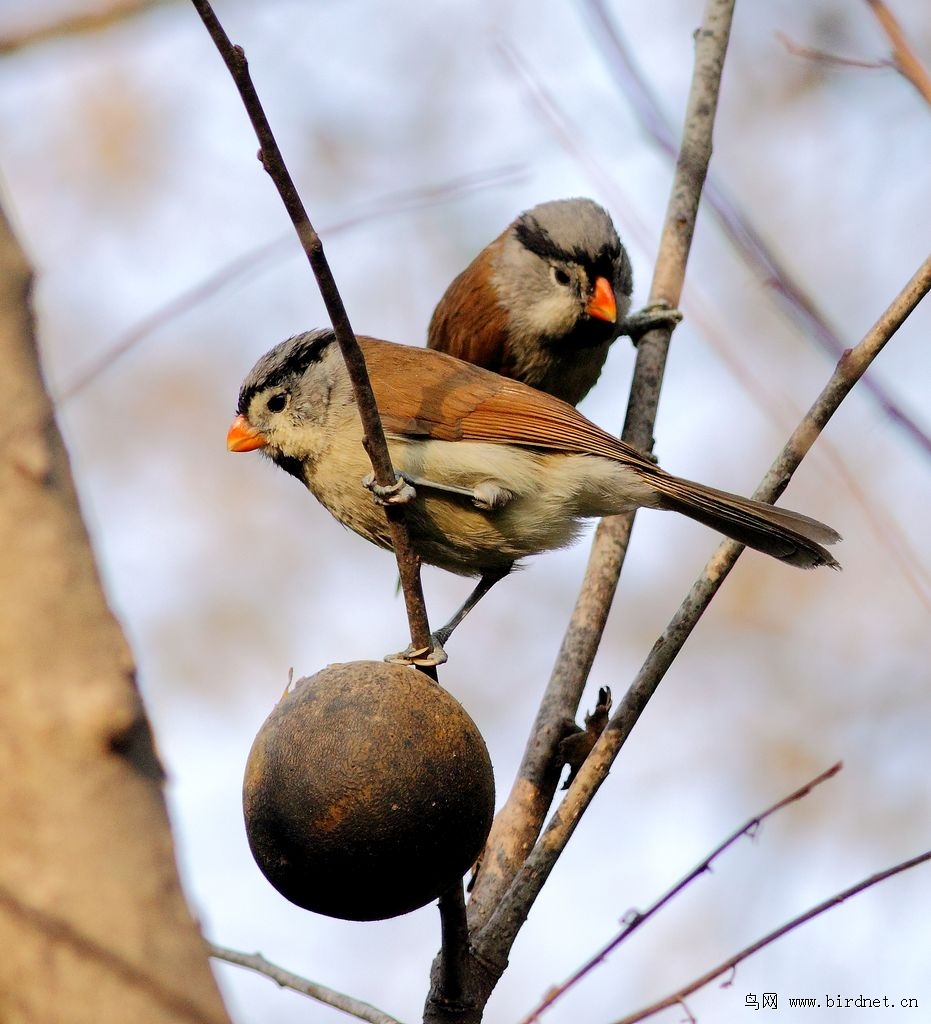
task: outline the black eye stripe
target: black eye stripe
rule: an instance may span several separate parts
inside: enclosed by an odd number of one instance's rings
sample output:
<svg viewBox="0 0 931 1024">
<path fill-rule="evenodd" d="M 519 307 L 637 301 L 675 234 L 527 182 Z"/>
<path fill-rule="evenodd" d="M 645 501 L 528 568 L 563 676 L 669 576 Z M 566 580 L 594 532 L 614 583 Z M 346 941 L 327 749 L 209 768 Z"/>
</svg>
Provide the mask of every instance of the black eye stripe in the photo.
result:
<svg viewBox="0 0 931 1024">
<path fill-rule="evenodd" d="M 516 223 L 515 234 L 525 248 L 546 260 L 564 260 L 571 255 L 554 243 L 547 231 L 531 218 L 523 218 Z"/>
<path fill-rule="evenodd" d="M 515 227 L 515 234 L 525 248 L 548 261 L 573 262 L 586 269 L 591 277 L 603 276 L 612 281 L 614 276 L 614 264 L 620 255 L 620 246 L 613 241 L 601 247 L 598 252 L 593 254 L 577 247 L 568 250 L 556 244 L 546 230 L 539 225 L 533 218 L 526 218 L 518 221 Z"/>
<path fill-rule="evenodd" d="M 247 377 L 240 392 L 238 404 L 238 412 L 245 415 L 250 404 L 257 393 L 286 383 L 290 380 L 301 377 L 311 364 L 320 360 L 328 346 L 336 342 L 332 330 L 319 330 L 296 336 L 278 345 L 261 358 Z"/>
</svg>

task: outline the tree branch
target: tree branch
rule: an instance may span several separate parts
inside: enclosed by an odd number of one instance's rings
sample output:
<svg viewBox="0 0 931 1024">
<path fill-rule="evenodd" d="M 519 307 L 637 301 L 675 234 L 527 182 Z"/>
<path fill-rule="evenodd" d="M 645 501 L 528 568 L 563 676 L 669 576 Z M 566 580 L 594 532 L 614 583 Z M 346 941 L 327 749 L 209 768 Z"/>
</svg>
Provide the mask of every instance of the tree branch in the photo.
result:
<svg viewBox="0 0 931 1024">
<path fill-rule="evenodd" d="M 322 241 L 310 221 L 278 146 L 251 79 L 245 54 L 241 47 L 232 44 L 207 0 L 191 0 L 232 76 L 260 144 L 260 159 L 279 192 L 314 274 L 348 370 L 364 432 L 364 445 L 371 461 L 376 482 L 385 487 L 393 486 L 396 478 L 365 364 L 323 249 Z M 419 569 L 421 564 L 411 545 L 402 505 L 390 505 L 385 507 L 392 544 L 397 560 L 410 628 L 412 644 L 415 648 L 430 648 L 431 640 Z M 427 672 L 435 679 L 435 668 Z"/>
<path fill-rule="evenodd" d="M 881 0 L 865 0 L 873 11 L 891 44 L 895 67 L 908 82 L 912 85 L 927 104 L 931 105 L 931 75 L 909 43 L 906 35 L 901 26 L 887 5 Z"/>
<path fill-rule="evenodd" d="M 19 32 L 12 32 L 0 37 L 0 56 L 8 55 L 35 45 L 74 36 L 78 36 L 101 31 L 128 20 L 155 7 L 165 6 L 170 0 L 122 0 L 110 7 L 94 11 L 76 13 L 49 24 L 25 29 Z"/>
<path fill-rule="evenodd" d="M 485 927 L 491 938 L 478 937 L 477 947 L 483 950 L 486 942 L 501 943 L 500 935 L 515 935 L 585 810 L 609 772 L 609 768 L 673 661 L 744 548 L 727 539 L 721 543 L 648 656 L 612 718 L 579 771 L 562 802 Z M 931 288 L 931 257 L 928 258 L 861 342 L 843 355 L 832 377 L 788 441 L 755 492 L 755 499 L 772 502 L 781 494 L 792 475 L 834 412 L 893 334 Z"/>
<path fill-rule="evenodd" d="M 754 838 L 765 820 L 787 806 L 808 796 L 814 788 L 833 777 L 841 770 L 842 764 L 838 762 L 806 784 L 775 803 L 748 821 L 723 841 L 686 875 L 645 911 L 629 911 L 625 916 L 625 923 L 619 933 L 599 950 L 564 982 L 550 990 L 542 1001 L 523 1020 L 520 1024 L 531 1024 L 598 965 L 637 929 L 695 880 L 710 869 L 713 862 L 726 850 L 744 836 Z"/>
<path fill-rule="evenodd" d="M 67 1016 L 71 1024 L 97 1024 L 117 1020 L 164 1024 L 229 1022 L 206 958 L 202 936 L 183 898 L 163 791 L 163 776 L 135 679 L 133 661 L 124 636 L 107 603 L 73 483 L 68 457 L 43 384 L 32 307 L 33 273 L 4 213 L 0 208 L 0 505 L 0 623 L 0 922 L 0 1017 L 43 1024 Z"/>
<path fill-rule="evenodd" d="M 887 70 L 891 67 L 889 60 L 871 61 L 843 56 L 823 50 L 804 46 L 796 42 L 784 33 L 776 31 L 775 36 L 789 54 L 808 60 L 831 65 L 837 67 L 864 70 Z"/>
<path fill-rule="evenodd" d="M 209 299 L 235 282 L 257 273 L 267 264 L 293 251 L 293 237 L 288 233 L 250 249 L 213 271 L 197 283 L 187 288 L 138 321 L 111 345 L 90 360 L 54 398 L 56 409 L 70 401 L 152 334 Z M 331 237 L 376 219 L 451 201 L 481 188 L 514 183 L 526 175 L 523 165 L 509 165 L 478 172 L 418 188 L 395 191 L 378 197 L 360 209 L 324 229 L 324 233 Z"/>
<path fill-rule="evenodd" d="M 931 860 L 931 850 L 919 855 L 869 877 L 809 909 L 745 948 L 678 991 L 630 1015 L 615 1021 L 614 1024 L 635 1024 L 667 1008 L 683 1003 L 687 997 L 727 972 L 732 971 L 741 962 L 781 937 L 852 897 L 887 879 Z"/>
<path fill-rule="evenodd" d="M 491 854 L 485 857 L 469 906 L 470 927 L 474 930 L 485 926 L 535 841 L 558 784 L 557 749 L 567 719 L 574 718 L 600 641 L 625 557 L 633 522 L 633 515 L 605 518 L 597 529 L 582 587 L 532 730 L 511 794 L 496 818 L 488 844 Z M 679 301 L 701 190 L 711 153 L 711 137 L 734 0 L 709 0 L 696 40 L 695 69 L 685 117 L 684 136 L 673 182 L 649 300 L 675 306 Z M 649 332 L 639 342 L 623 438 L 641 450 L 650 450 L 670 334 L 669 328 Z M 501 948 L 508 948 L 522 922 L 515 921 L 501 933 Z M 488 932 L 482 939 L 483 952 L 494 960 L 502 954 L 500 947 L 493 955 L 487 945 L 499 942 Z"/>
<path fill-rule="evenodd" d="M 469 936 L 466 917 L 463 887 L 461 881 L 440 897 L 439 904 L 442 933 L 442 950 L 434 965 L 435 976 L 424 1017 L 425 1021 L 429 1021 L 435 1008 L 442 1008 L 443 1013 L 465 1009 L 470 1000 L 465 979 L 466 961 L 469 951 Z"/>
<path fill-rule="evenodd" d="M 611 172 L 595 155 L 579 136 L 578 127 L 541 80 L 513 48 L 500 42 L 498 48 L 506 65 L 525 85 L 528 97 L 535 110 L 567 153 L 581 166 L 603 194 L 610 198 L 612 207 L 624 220 L 627 232 L 643 244 L 647 231 L 642 220 L 612 176 Z M 849 464 L 829 440 L 822 439 L 822 454 L 842 478 L 853 499 L 860 505 L 873 530 L 876 542 L 884 548 L 920 601 L 931 610 L 931 587 L 912 543 L 886 505 L 875 497 L 867 494 Z M 702 297 L 700 287 L 693 287 L 688 306 L 688 318 L 693 327 L 698 326 L 707 341 L 755 405 L 766 413 L 778 427 L 784 422 L 785 410 L 758 372 L 752 369 L 746 355 L 723 343 L 711 325 L 712 315 Z M 629 97 L 652 132 L 660 130 L 671 139 L 671 131 L 664 122 L 658 129 L 653 122 L 663 120 L 655 99 L 636 68 L 623 66 L 633 77 L 625 83 Z M 714 173 L 710 169 L 703 196 L 714 205 L 715 197 Z M 760 282 L 769 292 L 770 286 L 764 267 L 759 265 Z M 914 428 L 924 438 L 918 425 L 910 420 L 909 429 Z M 838 338 L 836 352 L 844 347 Z"/>
<path fill-rule="evenodd" d="M 282 987 L 299 993 L 342 1011 L 370 1024 L 400 1024 L 395 1018 L 367 1003 L 306 979 L 272 963 L 259 954 L 247 954 L 210 943 L 209 948 L 210 955 L 215 959 L 252 970 L 269 978 Z"/>
<path fill-rule="evenodd" d="M 801 284 L 768 246 L 748 217 L 712 173 L 707 181 L 704 197 L 722 229 L 744 261 L 753 270 L 769 292 L 774 292 L 788 316 L 803 335 L 810 338 L 834 359 L 840 358 L 845 346 L 838 333 Z M 605 50 L 607 64 L 657 146 L 671 157 L 676 153 L 674 136 L 657 100 L 637 68 L 622 37 L 606 10 L 604 0 L 586 0 L 585 5 L 597 28 L 594 38 Z M 931 436 L 888 394 L 880 383 L 867 375 L 862 386 L 871 394 L 887 417 L 927 454 L 931 456 Z"/>
</svg>

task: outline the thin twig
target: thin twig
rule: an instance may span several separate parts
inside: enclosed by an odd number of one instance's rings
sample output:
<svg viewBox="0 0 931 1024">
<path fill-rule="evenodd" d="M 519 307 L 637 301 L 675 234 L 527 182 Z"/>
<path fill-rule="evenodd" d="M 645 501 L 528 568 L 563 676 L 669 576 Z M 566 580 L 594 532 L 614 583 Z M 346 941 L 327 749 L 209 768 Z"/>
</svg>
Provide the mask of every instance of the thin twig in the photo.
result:
<svg viewBox="0 0 931 1024">
<path fill-rule="evenodd" d="M 706 183 L 703 198 L 714 213 L 721 227 L 743 260 L 778 299 L 784 311 L 805 337 L 810 338 L 836 360 L 846 348 L 838 333 L 802 285 L 767 245 L 748 217 L 732 199 L 712 173 Z M 585 7 L 597 28 L 592 37 L 604 49 L 607 65 L 630 100 L 642 123 L 659 149 L 671 157 L 676 153 L 675 137 L 659 103 L 639 71 L 630 52 L 602 0 L 585 0 Z M 931 436 L 886 391 L 872 376 L 866 376 L 862 385 L 872 396 L 888 419 L 898 427 L 927 454 L 931 456 Z"/>
<path fill-rule="evenodd" d="M 401 1024 L 395 1018 L 363 1001 L 354 998 L 304 978 L 270 962 L 260 954 L 247 954 L 214 944 L 208 943 L 209 953 L 215 959 L 252 970 L 269 978 L 280 986 L 304 995 L 349 1014 L 370 1024 Z"/>
<path fill-rule="evenodd" d="M 765 820 L 787 806 L 808 796 L 814 788 L 833 777 L 841 770 L 842 764 L 838 762 L 801 787 L 749 820 L 724 840 L 687 874 L 643 912 L 631 911 L 625 916 L 624 925 L 617 935 L 600 949 L 564 982 L 550 990 L 541 1003 L 524 1018 L 521 1024 L 531 1024 L 598 965 L 637 929 L 695 880 L 710 869 L 713 862 L 726 850 L 744 836 L 754 838 Z"/>
<path fill-rule="evenodd" d="M 53 400 L 58 408 L 81 392 L 153 333 L 193 309 L 236 281 L 256 273 L 275 260 L 294 253 L 293 236 L 289 233 L 254 247 L 214 271 L 195 285 L 186 289 L 129 328 L 119 339 L 91 360 Z M 435 184 L 392 192 L 376 199 L 343 219 L 323 229 L 323 233 L 330 237 L 377 219 L 453 201 L 468 193 L 482 188 L 511 184 L 526 176 L 523 165 L 510 165 L 478 172 Z"/>
<path fill-rule="evenodd" d="M 776 31 L 775 37 L 790 54 L 811 61 L 838 67 L 860 70 L 894 70 L 889 60 L 871 61 L 843 56 L 819 49 L 804 46 L 796 42 L 784 33 Z"/>
<path fill-rule="evenodd" d="M 879 21 L 891 44 L 895 67 L 912 85 L 927 104 L 931 105 L 931 74 L 918 57 L 900 24 L 883 0 L 866 0 Z"/>
<path fill-rule="evenodd" d="M 376 482 L 383 487 L 394 486 L 396 478 L 364 360 L 324 252 L 321 239 L 312 225 L 285 163 L 251 79 L 243 49 L 232 44 L 207 0 L 191 0 L 232 76 L 259 141 L 261 162 L 277 188 L 311 266 L 347 367 L 364 432 L 364 446 L 371 461 Z M 432 645 L 419 570 L 421 564 L 411 544 L 402 505 L 388 505 L 385 509 L 392 545 L 397 559 L 413 647 L 425 650 Z M 435 679 L 435 668 L 427 672 Z"/>
<path fill-rule="evenodd" d="M 652 650 L 529 856 L 486 927 L 492 933 L 519 927 L 592 798 L 608 774 L 610 767 L 657 687 L 744 548 L 727 539 L 716 550 Z M 927 259 L 862 341 L 842 357 L 832 377 L 792 435 L 755 492 L 755 499 L 772 502 L 782 493 L 792 474 L 843 400 L 931 286 L 931 257 Z"/>
<path fill-rule="evenodd" d="M 517 48 L 503 37 L 496 40 L 496 51 L 506 71 L 523 85 L 529 103 L 564 150 L 585 172 L 599 193 L 610 198 L 611 211 L 617 221 L 624 224 L 628 250 L 632 236 L 644 252 L 652 253 L 655 248 L 655 232 L 648 227 L 639 210 L 623 187 L 619 186 L 613 168 L 608 168 L 604 162 L 583 139 L 579 122 L 561 107 L 553 90 L 548 87 L 542 73 L 535 71 Z"/>
<path fill-rule="evenodd" d="M 4 56 L 38 44 L 100 31 L 133 18 L 153 8 L 167 5 L 168 0 L 123 0 L 110 7 L 95 11 L 81 12 L 60 19 L 50 24 L 27 28 L 17 32 L 10 32 L 0 37 L 0 56 Z"/>
<path fill-rule="evenodd" d="M 487 848 L 492 852 L 484 858 L 469 906 L 470 927 L 477 930 L 487 924 L 536 839 L 554 795 L 559 775 L 555 754 L 567 719 L 574 717 L 601 638 L 626 553 L 633 521 L 633 515 L 605 518 L 597 529 L 583 584 L 529 738 L 511 794 L 495 820 Z M 696 36 L 695 68 L 686 112 L 683 142 L 674 177 L 649 301 L 678 304 L 702 186 L 711 153 L 711 137 L 734 0 L 708 0 L 701 28 Z M 625 440 L 643 450 L 650 450 L 670 332 L 668 328 L 649 332 L 640 340 L 623 434 Z M 483 953 L 494 960 L 509 946 L 522 922 L 515 919 L 495 937 L 489 931 L 482 940 Z M 528 911 L 533 895 L 521 911 Z"/>
<path fill-rule="evenodd" d="M 539 77 L 512 47 L 502 42 L 497 47 L 508 69 L 520 79 L 534 108 L 568 154 L 581 165 L 603 195 L 609 196 L 611 209 L 624 225 L 627 236 L 633 236 L 644 249 L 653 247 L 645 223 L 604 164 L 586 145 L 579 135 L 578 127 L 560 106 L 556 98 Z M 931 586 L 919 554 L 886 504 L 865 491 L 847 462 L 829 439 L 821 439 L 821 454 L 841 477 L 871 526 L 877 543 L 885 549 L 918 599 L 931 611 Z M 707 342 L 758 408 L 764 410 L 776 426 L 781 428 L 786 418 L 771 387 L 747 362 L 745 349 L 738 351 L 723 342 L 701 288 L 693 282 L 687 307 L 687 317 L 693 328 L 697 326 Z M 584 678 L 591 667 L 574 661 Z M 603 624 L 594 619 L 592 629 L 602 628 Z M 792 409 L 796 419 L 802 410 Z"/>
<path fill-rule="evenodd" d="M 674 993 L 630 1015 L 615 1021 L 614 1024 L 635 1024 L 667 1008 L 681 1003 L 689 996 L 722 975 L 732 972 L 738 964 L 760 950 L 788 933 L 856 895 L 887 879 L 931 860 L 931 850 L 926 852 L 873 875 L 823 901 L 764 936 Z"/>
</svg>

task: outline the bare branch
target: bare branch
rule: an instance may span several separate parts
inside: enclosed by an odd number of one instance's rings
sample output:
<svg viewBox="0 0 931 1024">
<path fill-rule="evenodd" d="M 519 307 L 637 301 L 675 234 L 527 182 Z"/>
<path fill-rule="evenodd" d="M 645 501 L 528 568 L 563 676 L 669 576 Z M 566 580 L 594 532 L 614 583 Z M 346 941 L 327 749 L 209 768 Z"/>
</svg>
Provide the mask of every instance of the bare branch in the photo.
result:
<svg viewBox="0 0 931 1024">
<path fill-rule="evenodd" d="M 777 38 L 790 53 L 807 59 L 840 67 L 864 69 L 893 68 L 912 85 L 927 104 L 931 105 L 931 75 L 910 44 L 902 27 L 886 3 L 881 0 L 865 0 L 876 16 L 892 47 L 892 58 L 879 61 L 867 61 L 844 57 L 821 50 L 802 46 L 781 33 L 776 33 Z"/>
<path fill-rule="evenodd" d="M 424 1019 L 429 1021 L 432 1004 L 442 1004 L 445 1009 L 463 1007 L 468 1000 L 464 976 L 465 963 L 469 948 L 469 938 L 463 888 L 461 880 L 439 898 L 442 935 L 442 951 L 435 964 L 438 977 L 432 986 Z"/>
<path fill-rule="evenodd" d="M 395 1018 L 363 1001 L 354 998 L 304 978 L 270 962 L 260 954 L 247 954 L 214 944 L 209 944 L 210 955 L 215 959 L 252 970 L 269 978 L 282 987 L 299 993 L 342 1011 L 370 1024 L 400 1024 Z"/>
<path fill-rule="evenodd" d="M 496 929 L 504 929 L 506 934 L 520 926 L 581 816 L 610 770 L 611 765 L 665 674 L 744 548 L 728 539 L 720 544 L 653 648 L 545 830 L 518 873 L 510 889 L 500 901 L 486 927 L 493 936 Z M 931 257 L 927 259 L 862 341 L 844 354 L 826 386 L 803 419 L 753 495 L 757 500 L 772 502 L 781 494 L 794 472 L 830 418 L 876 356 L 931 287 Z"/>
<path fill-rule="evenodd" d="M 583 585 L 534 724 L 512 792 L 496 818 L 488 844 L 491 855 L 485 857 L 469 906 L 470 927 L 477 930 L 489 923 L 492 913 L 502 923 L 500 901 L 535 841 L 558 784 L 557 751 L 566 720 L 574 717 L 607 619 L 626 552 L 633 521 L 633 515 L 605 518 L 597 529 Z M 649 301 L 675 306 L 679 299 L 701 191 L 711 153 L 711 137 L 734 0 L 708 0 L 701 28 L 696 35 L 695 69 L 685 117 L 685 132 L 674 178 Z M 670 332 L 669 328 L 648 332 L 639 343 L 623 438 L 641 450 L 650 450 Z M 483 953 L 494 959 L 510 946 L 540 886 L 527 890 L 518 915 L 507 924 L 486 929 L 480 943 Z"/>
<path fill-rule="evenodd" d="M 540 73 L 535 72 L 514 46 L 504 39 L 498 39 L 496 49 L 503 65 L 523 86 L 529 101 L 563 149 L 581 166 L 600 192 L 609 197 L 612 212 L 624 222 L 627 235 L 633 235 L 644 250 L 653 250 L 653 236 L 623 189 L 619 187 L 613 171 L 608 169 L 581 137 L 578 123 L 562 109 L 552 91 L 547 87 Z"/>
<path fill-rule="evenodd" d="M 78 13 L 50 24 L 27 28 L 17 33 L 9 33 L 0 37 L 0 56 L 11 54 L 35 45 L 72 36 L 77 36 L 100 31 L 130 19 L 153 8 L 166 5 L 170 0 L 123 0 L 110 6 L 96 11 Z"/>
<path fill-rule="evenodd" d="M 712 174 L 706 183 L 704 198 L 714 212 L 720 226 L 744 261 L 779 299 L 784 311 L 804 336 L 810 338 L 836 360 L 844 352 L 845 343 L 809 294 L 769 247 L 749 219 Z M 585 5 L 597 28 L 594 38 L 605 50 L 607 64 L 637 112 L 643 125 L 659 148 L 670 156 L 676 152 L 674 136 L 657 100 L 640 73 L 618 29 L 608 14 L 603 0 L 585 0 Z M 927 455 L 931 455 L 931 437 L 870 375 L 861 384 L 875 399 L 886 417 L 911 438 Z"/>
<path fill-rule="evenodd" d="M 900 72 L 915 88 L 927 104 L 931 105 L 931 75 L 909 43 L 906 35 L 901 26 L 887 5 L 881 0 L 866 0 L 879 21 L 892 46 L 894 65 Z"/>
<path fill-rule="evenodd" d="M 784 33 L 776 31 L 775 36 L 789 54 L 812 61 L 827 64 L 838 67 L 862 70 L 871 70 L 890 69 L 891 65 L 888 60 L 880 61 L 870 61 L 842 56 L 819 49 L 804 46 L 796 42 Z"/>
<path fill-rule="evenodd" d="M 931 850 L 919 855 L 869 877 L 809 909 L 745 948 L 675 993 L 632 1014 L 618 1020 L 613 1024 L 635 1024 L 669 1007 L 683 1003 L 685 998 L 726 973 L 733 971 L 738 964 L 776 940 L 852 897 L 887 879 L 931 860 Z"/>
<path fill-rule="evenodd" d="M 312 225 L 282 156 L 251 79 L 243 49 L 232 44 L 217 18 L 208 0 L 191 0 L 232 76 L 253 126 L 260 145 L 260 159 L 279 192 L 314 274 L 348 370 L 364 432 L 364 445 L 372 464 L 376 483 L 385 487 L 394 486 L 396 478 L 364 360 L 324 252 L 321 239 Z M 427 649 L 432 645 L 420 576 L 420 562 L 411 545 L 402 505 L 388 505 L 385 509 L 392 544 L 397 560 L 413 647 Z M 437 670 L 425 669 L 434 679 Z"/>
<path fill-rule="evenodd" d="M 643 248 L 652 247 L 644 223 L 606 167 L 581 139 L 576 126 L 541 80 L 511 47 L 500 43 L 498 48 L 509 70 L 513 71 L 525 85 L 531 103 L 567 153 L 581 165 L 603 194 L 609 197 L 612 210 L 619 213 L 627 234 L 633 236 Z M 821 453 L 840 476 L 872 527 L 876 542 L 884 548 L 920 601 L 931 611 L 931 582 L 921 563 L 921 557 L 886 504 L 865 491 L 849 464 L 830 440 L 822 439 Z M 772 388 L 748 364 L 745 354 L 723 343 L 713 323 L 714 318 L 698 284 L 691 289 L 688 310 L 689 323 L 698 328 L 738 383 L 748 394 L 756 406 L 767 413 L 775 425 L 781 426 L 785 419 L 785 408 L 777 403 Z M 629 85 L 633 90 L 638 85 L 647 86 L 635 80 Z M 713 187 L 710 174 L 705 191 Z M 600 628 L 594 619 L 592 629 Z"/>
<path fill-rule="evenodd" d="M 119 339 L 90 361 L 54 399 L 58 408 L 76 396 L 106 371 L 155 332 L 214 296 L 224 288 L 259 271 L 267 264 L 293 253 L 293 235 L 287 234 L 254 247 L 214 271 L 195 285 L 185 290 L 128 329 Z M 434 184 L 392 192 L 380 197 L 343 219 L 325 228 L 324 233 L 331 237 L 376 219 L 453 201 L 470 192 L 491 186 L 514 183 L 526 175 L 524 165 L 509 165 L 478 172 Z"/>
<path fill-rule="evenodd" d="M 645 911 L 629 911 L 625 916 L 624 926 L 616 936 L 596 953 L 564 982 L 550 990 L 542 1002 L 524 1018 L 521 1024 L 531 1024 L 600 963 L 637 929 L 695 880 L 710 869 L 712 863 L 726 850 L 744 836 L 755 838 L 765 820 L 787 806 L 802 799 L 811 793 L 814 788 L 833 777 L 841 770 L 842 764 L 838 762 L 801 787 L 775 803 L 748 821 L 723 841 L 686 875 Z"/>
</svg>

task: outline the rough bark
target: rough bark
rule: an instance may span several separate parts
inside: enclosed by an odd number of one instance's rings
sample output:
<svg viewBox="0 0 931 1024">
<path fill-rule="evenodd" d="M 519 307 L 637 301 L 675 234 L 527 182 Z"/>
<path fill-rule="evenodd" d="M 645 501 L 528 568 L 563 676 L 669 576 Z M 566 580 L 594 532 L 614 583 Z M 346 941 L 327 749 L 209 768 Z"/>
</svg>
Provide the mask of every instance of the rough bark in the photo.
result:
<svg viewBox="0 0 931 1024">
<path fill-rule="evenodd" d="M 30 301 L 32 275 L 24 255 L 0 210 L 0 538 L 0 951 L 0 1020 L 7 1022 L 90 1024 L 228 1020 L 208 965 L 206 946 L 181 894 L 162 789 L 162 773 L 136 686 L 131 653 L 103 593 L 71 477 L 68 459 L 41 380 Z"/>
</svg>

